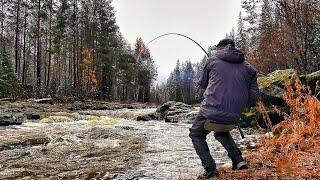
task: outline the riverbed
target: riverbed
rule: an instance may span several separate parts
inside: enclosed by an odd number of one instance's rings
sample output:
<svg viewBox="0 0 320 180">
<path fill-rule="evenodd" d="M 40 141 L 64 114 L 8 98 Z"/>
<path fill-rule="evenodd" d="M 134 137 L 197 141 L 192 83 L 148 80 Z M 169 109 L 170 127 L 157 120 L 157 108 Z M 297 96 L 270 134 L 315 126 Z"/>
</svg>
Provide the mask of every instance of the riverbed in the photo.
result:
<svg viewBox="0 0 320 180">
<path fill-rule="evenodd" d="M 99 111 L 59 112 L 49 113 L 38 121 L 27 121 L 20 125 L 0 127 L 0 179 L 14 179 L 18 178 L 31 179 L 73 178 L 86 179 L 94 178 L 101 179 L 190 179 L 203 171 L 188 134 L 191 124 L 177 123 L 166 123 L 162 121 L 153 121 L 143 122 L 135 121 L 136 115 L 155 111 L 155 109 L 120 109 L 112 111 Z M 207 138 L 211 153 L 219 166 L 231 167 L 231 161 L 227 158 L 227 153 L 219 143 L 214 138 L 211 133 Z M 238 130 L 232 131 L 233 136 L 243 151 L 251 151 L 260 137 L 256 131 L 251 129 L 244 129 L 246 139 L 241 139 Z"/>
</svg>

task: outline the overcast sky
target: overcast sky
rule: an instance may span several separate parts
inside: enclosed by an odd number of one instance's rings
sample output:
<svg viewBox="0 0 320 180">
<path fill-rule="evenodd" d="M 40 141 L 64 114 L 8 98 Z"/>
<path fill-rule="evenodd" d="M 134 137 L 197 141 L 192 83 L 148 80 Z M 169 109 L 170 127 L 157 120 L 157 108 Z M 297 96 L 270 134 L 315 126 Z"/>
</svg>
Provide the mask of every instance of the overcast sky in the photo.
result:
<svg viewBox="0 0 320 180">
<path fill-rule="evenodd" d="M 116 13 L 117 22 L 123 35 L 132 45 L 139 36 L 146 42 L 148 42 L 157 36 L 165 33 L 172 32 L 181 33 L 191 37 L 202 45 L 206 49 L 211 45 L 217 44 L 220 39 L 224 38 L 226 33 L 230 32 L 232 28 L 236 28 L 239 13 L 241 10 L 241 0 L 154 0 L 112 0 Z M 177 36 L 169 36 L 158 40 L 148 46 L 158 68 L 159 74 L 159 80 L 162 81 L 168 76 L 175 66 L 177 60 L 183 61 L 190 60 L 198 63 L 205 54 L 202 50 L 190 41 Z"/>
</svg>

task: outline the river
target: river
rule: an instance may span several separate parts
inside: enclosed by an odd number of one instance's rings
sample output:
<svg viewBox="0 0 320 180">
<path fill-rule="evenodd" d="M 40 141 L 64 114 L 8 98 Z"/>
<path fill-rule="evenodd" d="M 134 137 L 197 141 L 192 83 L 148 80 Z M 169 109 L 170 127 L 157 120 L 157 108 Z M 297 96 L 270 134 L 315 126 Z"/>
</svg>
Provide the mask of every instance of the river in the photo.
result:
<svg viewBox="0 0 320 180">
<path fill-rule="evenodd" d="M 167 123 L 159 121 L 140 122 L 133 120 L 137 114 L 156 111 L 154 109 L 132 110 L 123 109 L 114 111 L 87 111 L 70 113 L 62 112 L 51 114 L 39 121 L 28 121 L 18 126 L 0 127 L 0 179 L 14 179 L 18 178 L 31 179 L 73 178 L 86 179 L 90 178 L 103 179 L 191 179 L 202 172 L 200 162 L 194 150 L 190 139 L 188 135 L 191 124 L 175 123 Z M 213 135 L 209 133 L 208 140 L 211 153 L 219 166 L 231 167 L 231 161 L 227 158 L 227 153 L 219 143 L 214 139 Z M 244 130 L 246 138 L 242 140 L 238 131 L 232 131 L 233 136 L 243 151 L 253 149 L 260 136 L 252 129 Z"/>
</svg>

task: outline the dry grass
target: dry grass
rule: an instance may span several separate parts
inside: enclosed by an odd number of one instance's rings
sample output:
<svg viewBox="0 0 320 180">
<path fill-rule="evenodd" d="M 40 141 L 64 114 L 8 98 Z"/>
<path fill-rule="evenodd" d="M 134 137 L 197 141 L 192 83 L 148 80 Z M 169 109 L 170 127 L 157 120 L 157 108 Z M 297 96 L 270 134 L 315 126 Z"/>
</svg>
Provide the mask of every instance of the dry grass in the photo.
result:
<svg viewBox="0 0 320 180">
<path fill-rule="evenodd" d="M 283 95 L 285 100 L 290 107 L 291 114 L 285 117 L 285 121 L 275 126 L 270 128 L 273 133 L 272 137 L 263 136 L 260 142 L 259 148 L 254 152 L 247 155 L 246 159 L 252 169 L 244 171 L 231 172 L 230 170 L 220 169 L 221 173 L 221 177 L 218 179 L 320 179 L 320 102 L 316 97 L 312 95 L 310 90 L 306 87 L 302 86 L 299 80 L 297 80 L 293 87 L 289 82 L 286 85 L 287 92 Z M 260 104 L 260 109 L 263 108 Z"/>
</svg>

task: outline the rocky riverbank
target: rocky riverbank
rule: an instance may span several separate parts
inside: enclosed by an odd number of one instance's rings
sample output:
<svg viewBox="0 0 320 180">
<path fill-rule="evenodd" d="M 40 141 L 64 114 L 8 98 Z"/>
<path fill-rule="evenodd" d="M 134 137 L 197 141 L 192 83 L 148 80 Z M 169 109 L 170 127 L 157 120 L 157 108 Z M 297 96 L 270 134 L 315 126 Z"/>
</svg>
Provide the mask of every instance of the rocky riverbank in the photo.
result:
<svg viewBox="0 0 320 180">
<path fill-rule="evenodd" d="M 60 105 L 55 105 L 25 102 L 7 102 L 0 105 L 3 112 L 15 114 L 20 113 L 24 119 L 21 125 L 4 126 L 0 127 L 0 179 L 13 179 L 22 178 L 26 179 L 75 178 L 86 179 L 90 178 L 111 179 L 172 179 L 187 178 L 202 171 L 200 162 L 195 153 L 188 135 L 188 128 L 192 125 L 183 122 L 173 123 L 162 121 L 136 121 L 137 117 L 156 112 L 157 108 L 119 108 L 111 110 L 70 110 L 70 104 Z M 213 137 L 208 136 L 211 150 L 219 165 L 230 166 L 230 162 L 227 158 L 225 150 Z M 233 135 L 244 150 L 251 150 L 259 139 L 258 133 L 253 130 L 246 130 L 246 139 L 242 140 L 238 132 L 234 130 Z"/>
<path fill-rule="evenodd" d="M 132 112 L 136 109 L 143 109 L 147 108 L 147 104 L 132 103 L 134 104 L 127 104 L 113 103 L 93 101 L 87 101 L 83 102 L 77 101 L 70 103 L 56 103 L 51 99 L 50 101 L 48 98 L 43 101 L 45 99 L 37 100 L 15 101 L 14 102 L 11 98 L 10 101 L 4 100 L 0 101 L 0 126 L 13 125 L 20 125 L 24 122 L 29 120 L 38 121 L 48 116 L 55 116 L 56 114 L 67 113 L 71 114 L 73 113 L 84 114 L 88 111 L 100 111 L 104 110 L 107 115 L 109 112 L 112 116 L 120 118 L 126 118 L 125 115 L 130 116 L 135 119 L 139 114 L 133 115 L 130 111 Z M 121 110 L 126 110 L 126 113 L 122 113 Z M 114 114 L 114 112 L 118 113 L 119 115 Z"/>
</svg>

